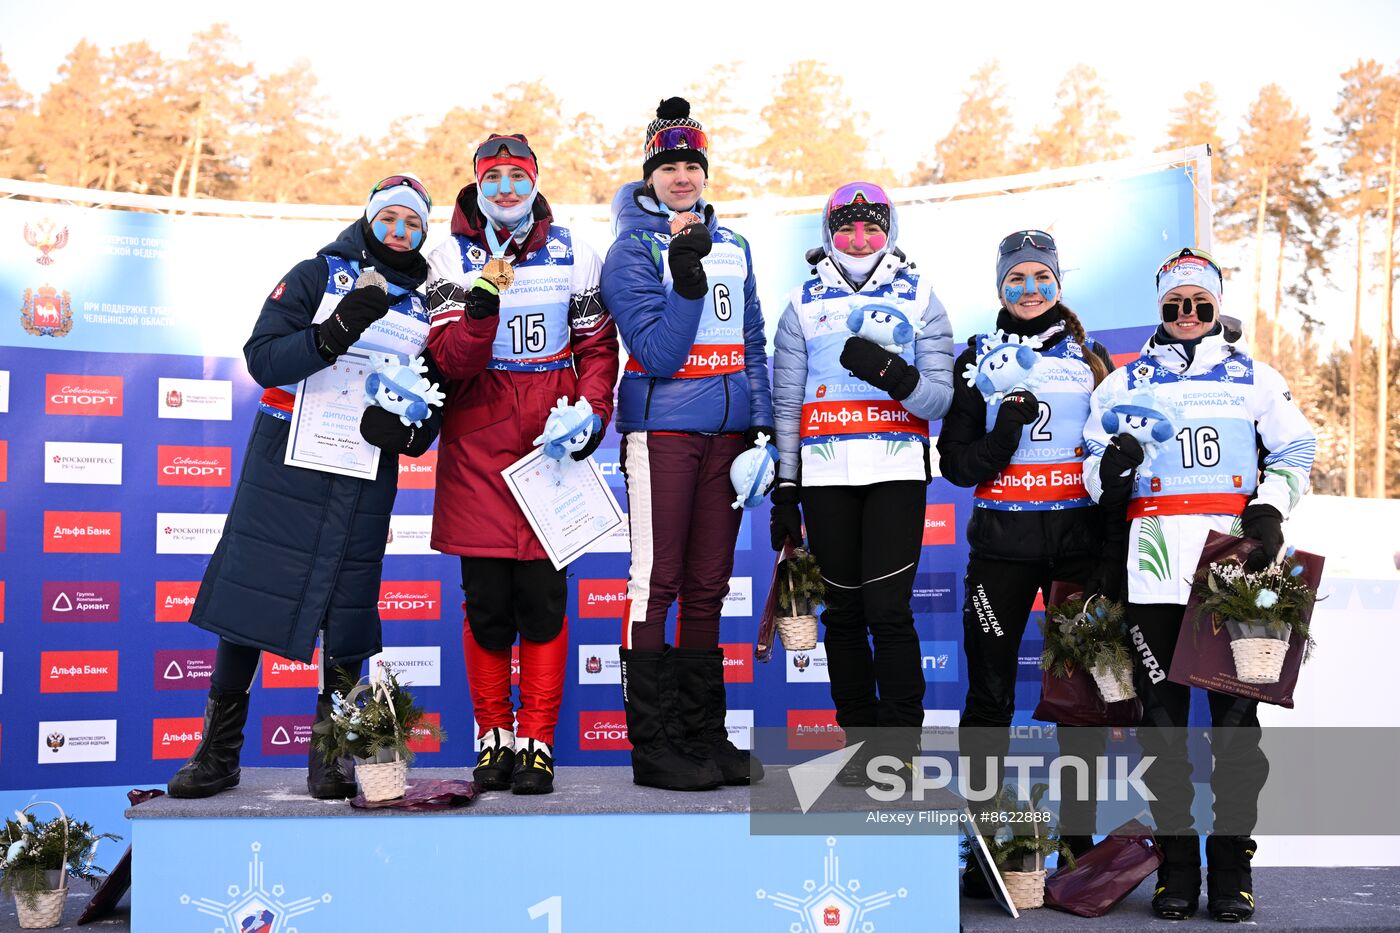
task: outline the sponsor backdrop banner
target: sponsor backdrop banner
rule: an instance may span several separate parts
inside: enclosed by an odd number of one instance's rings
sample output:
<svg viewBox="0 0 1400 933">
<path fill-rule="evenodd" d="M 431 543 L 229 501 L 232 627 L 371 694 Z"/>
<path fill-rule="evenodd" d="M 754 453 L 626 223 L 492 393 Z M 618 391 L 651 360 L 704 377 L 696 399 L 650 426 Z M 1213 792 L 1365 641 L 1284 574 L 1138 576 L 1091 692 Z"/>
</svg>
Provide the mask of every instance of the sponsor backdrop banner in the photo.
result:
<svg viewBox="0 0 1400 933">
<path fill-rule="evenodd" d="M 0 202 L 0 495 L 0 788 L 141 784 L 163 781 L 198 740 L 216 638 L 185 623 L 232 500 L 260 390 L 248 376 L 240 353 L 262 301 L 291 266 L 334 237 L 342 222 L 170 216 L 11 200 Z M 1138 348 L 1154 317 L 1153 270 L 1168 248 L 1196 242 L 1195 198 L 1188 170 L 1174 168 L 1044 190 L 901 207 L 902 244 L 951 310 L 958 343 L 990 323 L 995 313 L 994 249 L 1001 236 L 1021 226 L 1051 229 L 1060 243 L 1066 300 L 1116 355 Z M 401 482 L 379 597 L 386 652 L 374 661 L 401 669 L 451 737 L 439 749 L 424 747 L 423 765 L 462 765 L 473 757 L 472 713 L 463 670 L 458 562 L 429 548 L 435 458 L 400 461 Z M 733 728 L 791 725 L 801 743 L 831 743 L 834 731 L 825 660 L 821 648 L 755 665 L 751 644 L 771 567 L 766 506 L 745 515 L 722 626 Z M 571 653 L 556 755 L 563 764 L 621 764 L 627 760 L 616 651 L 628 566 L 625 528 L 569 570 Z M 925 704 L 941 720 L 960 707 L 965 690 L 960 618 L 970 496 L 937 477 L 930 485 L 914 606 L 929 686 Z M 291 766 L 306 756 L 316 668 L 267 655 L 255 684 L 243 764 Z M 819 240 L 815 214 L 742 217 L 733 225 L 751 241 L 770 335 L 790 291 L 809 273 L 802 252 Z M 1039 640 L 1032 625 L 1024 643 L 1018 708 L 1031 710 L 1037 696 Z M 614 433 L 595 455 L 625 506 Z M 577 234 L 605 253 L 610 233 L 599 223 L 578 223 Z"/>
</svg>

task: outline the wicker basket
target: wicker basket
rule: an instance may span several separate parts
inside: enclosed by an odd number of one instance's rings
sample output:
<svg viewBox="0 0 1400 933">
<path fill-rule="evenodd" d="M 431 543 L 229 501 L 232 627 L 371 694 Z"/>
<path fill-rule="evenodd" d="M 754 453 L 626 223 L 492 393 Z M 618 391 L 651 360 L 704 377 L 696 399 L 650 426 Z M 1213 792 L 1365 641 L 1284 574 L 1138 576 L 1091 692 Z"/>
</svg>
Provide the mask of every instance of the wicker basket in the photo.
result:
<svg viewBox="0 0 1400 933">
<path fill-rule="evenodd" d="M 777 622 L 779 634 L 785 649 L 789 651 L 807 651 L 815 648 L 818 640 L 818 622 L 816 616 L 811 614 L 797 614 L 797 601 L 791 579 L 787 578 L 791 614 L 778 616 Z"/>
<path fill-rule="evenodd" d="M 1046 871 L 1042 869 L 1028 872 L 1012 871 L 1001 872 L 1001 876 L 1013 903 L 1017 910 L 1023 910 L 1042 907 L 1044 902 Z"/>
<path fill-rule="evenodd" d="M 44 929 L 58 927 L 61 921 L 68 891 L 66 869 L 68 857 L 67 844 L 67 815 L 58 804 L 47 801 L 37 801 L 22 809 L 27 814 L 33 807 L 46 804 L 57 809 L 63 822 L 65 842 L 62 865 L 57 871 L 45 873 L 57 876 L 57 886 L 50 890 L 27 894 L 17 892 L 15 896 L 18 921 L 21 929 Z"/>
<path fill-rule="evenodd" d="M 1270 684 L 1278 682 L 1289 645 L 1288 641 L 1271 638 L 1243 638 L 1230 641 L 1230 645 L 1235 661 L 1237 679 L 1247 684 Z"/>
<path fill-rule="evenodd" d="M 1131 677 L 1131 669 L 1124 671 L 1115 671 L 1112 667 L 1104 665 L 1096 665 L 1090 668 L 1090 673 L 1105 703 L 1115 703 L 1132 699 L 1136 696 Z M 1120 681 L 1120 674 L 1124 675 Z"/>
<path fill-rule="evenodd" d="M 805 651 L 814 649 L 817 645 L 818 621 L 815 615 L 778 616 L 778 630 L 785 649 L 791 651 Z"/>
<path fill-rule="evenodd" d="M 371 763 L 357 761 L 355 765 L 355 777 L 362 793 L 367 801 L 378 802 L 398 799 L 404 796 L 406 789 L 407 762 L 401 759 L 389 762 Z"/>
</svg>

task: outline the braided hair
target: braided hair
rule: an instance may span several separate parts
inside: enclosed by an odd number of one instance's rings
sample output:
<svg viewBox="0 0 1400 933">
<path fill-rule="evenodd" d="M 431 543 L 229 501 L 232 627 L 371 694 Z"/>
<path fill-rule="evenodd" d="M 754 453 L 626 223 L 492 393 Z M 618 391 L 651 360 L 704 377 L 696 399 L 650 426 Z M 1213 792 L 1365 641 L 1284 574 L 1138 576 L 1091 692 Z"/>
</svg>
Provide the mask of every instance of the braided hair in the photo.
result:
<svg viewBox="0 0 1400 933">
<path fill-rule="evenodd" d="M 1091 348 L 1082 323 L 1075 312 L 1060 302 L 1060 308 L 1067 328 L 1083 350 L 1085 360 L 1093 375 L 1094 386 L 1097 387 L 1108 374 L 1108 370 L 1101 356 Z"/>
</svg>

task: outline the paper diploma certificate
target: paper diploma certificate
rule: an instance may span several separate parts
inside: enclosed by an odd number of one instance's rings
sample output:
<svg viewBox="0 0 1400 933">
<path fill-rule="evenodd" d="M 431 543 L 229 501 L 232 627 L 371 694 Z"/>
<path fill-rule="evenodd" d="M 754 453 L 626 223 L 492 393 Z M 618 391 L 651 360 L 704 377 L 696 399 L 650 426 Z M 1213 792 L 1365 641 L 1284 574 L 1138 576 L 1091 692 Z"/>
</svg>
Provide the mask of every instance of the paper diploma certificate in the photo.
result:
<svg viewBox="0 0 1400 933">
<path fill-rule="evenodd" d="M 364 440 L 358 428 L 366 405 L 365 380 L 375 365 L 370 355 L 351 349 L 330 366 L 303 380 L 297 388 L 284 464 L 371 480 L 377 476 L 381 450 Z"/>
<path fill-rule="evenodd" d="M 601 543 L 624 521 L 624 514 L 592 458 L 570 464 L 562 470 L 559 462 L 545 455 L 540 447 L 502 471 L 502 476 L 556 569 L 560 569 Z"/>
</svg>

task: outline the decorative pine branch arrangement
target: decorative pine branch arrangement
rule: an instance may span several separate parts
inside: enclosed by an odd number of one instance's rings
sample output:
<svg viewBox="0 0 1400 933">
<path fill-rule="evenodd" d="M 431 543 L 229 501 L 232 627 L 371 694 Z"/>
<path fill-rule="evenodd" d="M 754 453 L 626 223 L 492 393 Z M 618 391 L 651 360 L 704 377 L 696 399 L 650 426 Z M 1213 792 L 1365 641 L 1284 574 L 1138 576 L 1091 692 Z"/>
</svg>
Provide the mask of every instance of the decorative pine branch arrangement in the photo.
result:
<svg viewBox="0 0 1400 933">
<path fill-rule="evenodd" d="M 1317 593 L 1303 581 L 1304 567 L 1295 559 L 1296 550 L 1290 546 L 1279 561 L 1251 573 L 1237 560 L 1218 561 L 1198 570 L 1192 581 L 1195 609 L 1192 620 L 1198 629 L 1207 616 L 1224 625 L 1229 635 L 1239 680 L 1246 683 L 1276 683 L 1279 678 L 1292 634 L 1297 632 L 1303 643 L 1303 661 L 1308 660 L 1315 647 L 1310 631 L 1310 613 L 1317 599 Z"/>
<path fill-rule="evenodd" d="M 1089 671 L 1106 703 L 1118 702 L 1135 697 L 1132 681 L 1132 657 L 1129 651 L 1124 608 L 1122 604 L 1102 596 L 1095 596 L 1082 603 L 1072 602 L 1047 607 L 1045 619 L 1039 624 L 1045 639 L 1040 667 L 1057 677 L 1069 678 L 1077 668 Z"/>
</svg>

